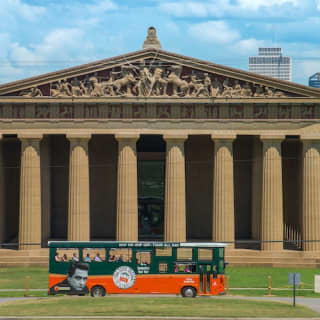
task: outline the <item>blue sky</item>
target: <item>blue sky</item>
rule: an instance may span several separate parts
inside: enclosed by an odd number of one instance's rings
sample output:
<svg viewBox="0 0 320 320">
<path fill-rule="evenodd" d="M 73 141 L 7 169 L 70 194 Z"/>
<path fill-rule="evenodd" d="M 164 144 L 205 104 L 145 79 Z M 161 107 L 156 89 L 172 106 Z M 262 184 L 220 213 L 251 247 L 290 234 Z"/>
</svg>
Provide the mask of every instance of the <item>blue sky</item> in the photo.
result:
<svg viewBox="0 0 320 320">
<path fill-rule="evenodd" d="M 25 0 L 0 0 L 0 84 L 85 63 L 141 49 L 148 27 L 152 25 L 156 27 L 158 36 L 164 50 L 170 51 L 248 71 L 248 56 L 256 55 L 259 47 L 277 46 L 282 47 L 284 55 L 290 55 L 293 60 L 293 81 L 307 85 L 309 75 L 320 71 L 320 0 L 207 0 L 201 1 L 189 0 Z"/>
</svg>

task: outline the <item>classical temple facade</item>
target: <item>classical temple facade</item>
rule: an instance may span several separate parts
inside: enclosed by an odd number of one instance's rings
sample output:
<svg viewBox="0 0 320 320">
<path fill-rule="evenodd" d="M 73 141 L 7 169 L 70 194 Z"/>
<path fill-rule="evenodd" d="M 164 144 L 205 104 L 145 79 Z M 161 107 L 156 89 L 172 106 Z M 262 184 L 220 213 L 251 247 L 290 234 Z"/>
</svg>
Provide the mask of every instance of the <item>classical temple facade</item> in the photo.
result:
<svg viewBox="0 0 320 320">
<path fill-rule="evenodd" d="M 289 244 L 296 249 L 311 252 L 320 251 L 320 90 L 227 67 L 162 50 L 154 28 L 150 28 L 142 50 L 87 64 L 6 84 L 0 86 L 0 242 L 4 245 L 17 243 L 20 249 L 44 248 L 49 239 L 96 240 L 223 241 L 233 247 L 244 241 L 257 244 L 259 250 L 280 251 Z"/>
</svg>

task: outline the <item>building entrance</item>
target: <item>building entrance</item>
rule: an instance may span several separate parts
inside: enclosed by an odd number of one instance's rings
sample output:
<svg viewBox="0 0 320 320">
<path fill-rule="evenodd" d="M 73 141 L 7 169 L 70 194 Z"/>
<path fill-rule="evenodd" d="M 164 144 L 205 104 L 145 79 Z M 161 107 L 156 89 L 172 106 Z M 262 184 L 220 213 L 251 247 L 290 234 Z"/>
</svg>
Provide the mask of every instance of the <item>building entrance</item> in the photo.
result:
<svg viewBox="0 0 320 320">
<path fill-rule="evenodd" d="M 138 142 L 137 148 L 138 152 L 138 234 L 139 240 L 163 240 L 164 230 L 164 209 L 165 175 L 165 162 L 164 158 L 165 150 L 165 144 L 161 136 L 142 136 Z"/>
<path fill-rule="evenodd" d="M 139 240 L 163 240 L 164 212 L 164 161 L 145 160 L 138 162 L 138 199 L 139 233 Z"/>
</svg>

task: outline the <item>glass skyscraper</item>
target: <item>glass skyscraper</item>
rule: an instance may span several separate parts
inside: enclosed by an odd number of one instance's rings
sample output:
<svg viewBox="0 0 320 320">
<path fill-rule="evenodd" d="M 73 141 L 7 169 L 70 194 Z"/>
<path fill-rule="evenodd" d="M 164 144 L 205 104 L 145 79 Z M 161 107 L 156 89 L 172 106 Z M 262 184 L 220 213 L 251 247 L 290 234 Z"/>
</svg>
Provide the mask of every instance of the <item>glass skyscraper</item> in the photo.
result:
<svg viewBox="0 0 320 320">
<path fill-rule="evenodd" d="M 259 48 L 258 56 L 253 56 L 249 57 L 249 71 L 262 75 L 268 76 L 282 80 L 292 81 L 292 64 L 291 57 L 285 56 L 282 55 L 281 48 Z"/>
<path fill-rule="evenodd" d="M 309 78 L 309 86 L 317 88 L 320 88 L 320 72 L 316 73 L 310 77 Z"/>
</svg>

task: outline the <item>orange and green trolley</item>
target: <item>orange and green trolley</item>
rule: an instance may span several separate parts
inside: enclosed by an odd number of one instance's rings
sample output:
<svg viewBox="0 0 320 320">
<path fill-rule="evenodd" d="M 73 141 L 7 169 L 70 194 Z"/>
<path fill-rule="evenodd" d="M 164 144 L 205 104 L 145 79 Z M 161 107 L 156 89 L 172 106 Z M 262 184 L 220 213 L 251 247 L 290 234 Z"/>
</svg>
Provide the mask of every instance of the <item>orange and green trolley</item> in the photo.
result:
<svg viewBox="0 0 320 320">
<path fill-rule="evenodd" d="M 92 297 L 104 296 L 108 294 L 132 293 L 141 294 L 180 294 L 185 297 L 194 297 L 198 295 L 215 295 L 224 294 L 225 284 L 225 264 L 224 256 L 226 244 L 222 243 L 162 242 L 130 242 L 94 241 L 86 242 L 52 241 L 48 243 L 50 248 L 49 263 L 49 294 L 75 294 L 82 295 L 90 293 Z"/>
</svg>

